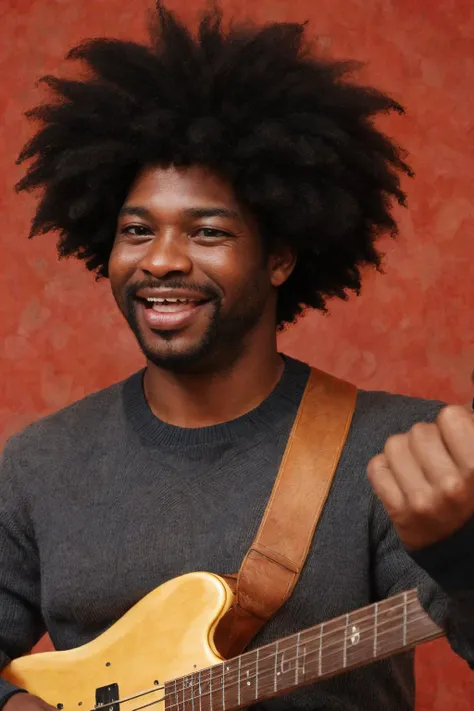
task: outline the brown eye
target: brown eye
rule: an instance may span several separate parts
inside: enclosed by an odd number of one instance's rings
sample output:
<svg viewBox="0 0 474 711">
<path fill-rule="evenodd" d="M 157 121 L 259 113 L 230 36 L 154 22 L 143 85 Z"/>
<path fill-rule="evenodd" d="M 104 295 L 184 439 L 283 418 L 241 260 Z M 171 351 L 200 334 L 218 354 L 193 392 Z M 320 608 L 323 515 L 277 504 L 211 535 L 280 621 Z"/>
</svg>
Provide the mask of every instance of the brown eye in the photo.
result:
<svg viewBox="0 0 474 711">
<path fill-rule="evenodd" d="M 121 231 L 122 234 L 128 234 L 134 236 L 145 236 L 151 233 L 151 229 L 144 225 L 136 225 L 128 225 L 122 228 Z"/>
<path fill-rule="evenodd" d="M 220 238 L 231 237 L 230 233 L 214 228 L 200 228 L 194 235 L 199 236 L 206 238 Z"/>
</svg>

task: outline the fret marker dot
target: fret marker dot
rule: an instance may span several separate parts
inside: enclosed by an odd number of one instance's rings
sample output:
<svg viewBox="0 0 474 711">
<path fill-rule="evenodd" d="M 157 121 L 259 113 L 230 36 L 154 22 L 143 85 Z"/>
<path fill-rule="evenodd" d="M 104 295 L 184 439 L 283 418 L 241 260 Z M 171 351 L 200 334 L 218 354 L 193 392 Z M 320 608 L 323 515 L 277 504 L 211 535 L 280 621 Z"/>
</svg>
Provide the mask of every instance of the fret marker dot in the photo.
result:
<svg viewBox="0 0 474 711">
<path fill-rule="evenodd" d="M 251 684 L 251 682 L 249 681 L 247 681 L 247 685 L 250 686 Z"/>
</svg>

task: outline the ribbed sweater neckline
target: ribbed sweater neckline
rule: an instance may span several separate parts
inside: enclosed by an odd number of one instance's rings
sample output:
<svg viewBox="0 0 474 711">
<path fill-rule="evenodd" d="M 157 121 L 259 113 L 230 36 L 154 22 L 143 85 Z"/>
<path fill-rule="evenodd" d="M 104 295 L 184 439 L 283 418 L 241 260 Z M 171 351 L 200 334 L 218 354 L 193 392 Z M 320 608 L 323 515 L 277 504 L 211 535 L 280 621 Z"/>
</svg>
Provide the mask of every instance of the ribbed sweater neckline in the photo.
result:
<svg viewBox="0 0 474 711">
<path fill-rule="evenodd" d="M 282 415 L 290 408 L 295 410 L 300 402 L 309 374 L 309 366 L 284 355 L 285 364 L 282 376 L 270 395 L 259 405 L 248 413 L 229 421 L 210 426 L 198 428 L 185 428 L 165 423 L 154 415 L 146 399 L 143 385 L 144 369 L 134 374 L 123 383 L 123 400 L 125 413 L 134 430 L 152 445 L 179 447 L 187 447 L 199 445 L 210 445 L 247 437 L 255 435 L 256 430 L 273 434 L 282 419 Z"/>
</svg>

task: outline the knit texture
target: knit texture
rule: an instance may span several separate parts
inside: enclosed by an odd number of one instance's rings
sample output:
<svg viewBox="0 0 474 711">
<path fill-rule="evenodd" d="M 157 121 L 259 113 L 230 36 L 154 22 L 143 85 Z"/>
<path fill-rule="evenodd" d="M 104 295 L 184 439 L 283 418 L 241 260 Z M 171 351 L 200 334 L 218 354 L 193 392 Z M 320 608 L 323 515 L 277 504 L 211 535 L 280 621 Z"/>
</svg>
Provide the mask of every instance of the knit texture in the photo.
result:
<svg viewBox="0 0 474 711">
<path fill-rule="evenodd" d="M 284 374 L 272 394 L 255 410 L 231 422 L 199 429 L 185 429 L 165 424 L 153 415 L 142 392 L 143 371 L 28 427 L 6 444 L 0 475 L 0 666 L 27 652 L 47 629 L 57 649 L 69 649 L 95 638 L 152 589 L 178 575 L 199 569 L 224 574 L 237 571 L 261 521 L 310 370 L 307 366 L 287 357 Z M 417 585 L 429 614 L 447 627 L 454 648 L 474 663 L 474 606 L 469 591 L 447 599 L 432 579 L 406 554 L 366 478 L 366 466 L 392 433 L 407 431 L 415 421 L 434 419 L 442 404 L 383 393 L 359 391 L 355 413 L 345 448 L 304 569 L 293 596 L 253 642 L 255 647 Z M 262 704 L 263 709 L 338 711 L 407 711 L 414 706 L 413 653 L 405 653 Z M 0 700 L 13 691 L 10 685 L 0 680 Z"/>
</svg>

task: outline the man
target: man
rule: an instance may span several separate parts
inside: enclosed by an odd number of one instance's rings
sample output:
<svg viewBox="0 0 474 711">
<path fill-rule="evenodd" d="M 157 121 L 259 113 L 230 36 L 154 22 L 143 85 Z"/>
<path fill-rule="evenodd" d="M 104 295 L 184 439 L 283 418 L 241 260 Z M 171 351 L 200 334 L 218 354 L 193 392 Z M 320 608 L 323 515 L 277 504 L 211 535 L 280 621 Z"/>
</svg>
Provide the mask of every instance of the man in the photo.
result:
<svg viewBox="0 0 474 711">
<path fill-rule="evenodd" d="M 404 202 L 398 173 L 410 171 L 396 146 L 372 125 L 376 113 L 402 108 L 387 96 L 348 81 L 349 66 L 311 57 L 299 25 L 275 24 L 265 28 L 224 30 L 218 13 L 205 15 L 196 40 L 161 6 L 150 48 L 112 40 L 91 40 L 68 55 L 86 61 L 92 73 L 80 81 L 46 78 L 57 99 L 31 112 L 44 123 L 20 158 L 36 158 L 18 189 L 44 188 L 31 234 L 59 230 L 59 256 L 75 255 L 110 282 L 114 296 L 146 358 L 146 370 L 27 428 L 7 443 L 1 470 L 0 537 L 0 664 L 27 652 L 46 629 L 58 649 L 73 648 L 97 636 L 154 587 L 186 571 L 205 570 L 223 574 L 237 571 L 260 523 L 309 373 L 307 366 L 277 353 L 276 329 L 294 321 L 304 307 L 324 309 L 327 298 L 360 289 L 362 266 L 380 264 L 375 241 L 380 232 L 396 231 L 389 200 Z M 444 627 L 455 650 L 474 665 L 474 582 L 470 558 L 474 524 L 474 422 L 463 408 L 360 390 L 349 436 L 304 571 L 290 600 L 254 641 L 259 645 L 416 585 L 426 610 Z M 413 709 L 413 654 L 407 653 L 264 704 L 265 708 L 384 711 Z M 32 711 L 48 705 L 2 681 L 2 696 L 6 711 Z M 81 308 L 80 293 L 70 308 Z"/>
</svg>

